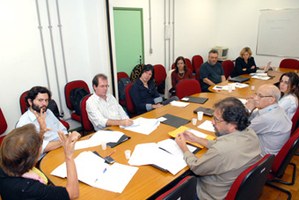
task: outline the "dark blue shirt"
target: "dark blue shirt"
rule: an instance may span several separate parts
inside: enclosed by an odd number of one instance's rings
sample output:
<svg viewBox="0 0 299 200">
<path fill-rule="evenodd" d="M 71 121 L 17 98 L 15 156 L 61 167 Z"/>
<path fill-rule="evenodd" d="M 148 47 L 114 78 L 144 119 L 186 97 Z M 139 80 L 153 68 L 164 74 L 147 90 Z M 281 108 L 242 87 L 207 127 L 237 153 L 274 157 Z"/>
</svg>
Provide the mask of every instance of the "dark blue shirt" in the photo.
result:
<svg viewBox="0 0 299 200">
<path fill-rule="evenodd" d="M 154 104 L 154 99 L 160 96 L 156 88 L 156 86 L 153 80 L 150 80 L 148 83 L 148 88 L 145 87 L 140 79 L 137 79 L 133 85 L 130 91 L 130 95 L 132 99 L 135 109 L 135 110 L 137 114 L 141 114 L 145 112 L 147 112 L 146 105 L 147 104 Z"/>
<path fill-rule="evenodd" d="M 257 69 L 256 66 L 255 62 L 253 57 L 249 57 L 247 64 L 244 59 L 240 57 L 238 57 L 235 62 L 235 66 L 233 71 L 231 75 L 231 77 L 240 76 L 238 75 L 246 74 L 255 73 Z M 250 68 L 253 66 L 255 66 L 255 68 L 253 69 Z M 244 68 L 244 72 L 243 70 Z"/>
<path fill-rule="evenodd" d="M 204 92 L 208 91 L 208 87 L 211 86 L 203 82 L 203 79 L 206 78 L 207 78 L 216 84 L 221 82 L 222 80 L 221 76 L 224 75 L 224 72 L 222 67 L 220 63 L 217 62 L 215 65 L 212 65 L 207 62 L 204 62 L 200 68 L 200 82 L 203 93 Z"/>
</svg>

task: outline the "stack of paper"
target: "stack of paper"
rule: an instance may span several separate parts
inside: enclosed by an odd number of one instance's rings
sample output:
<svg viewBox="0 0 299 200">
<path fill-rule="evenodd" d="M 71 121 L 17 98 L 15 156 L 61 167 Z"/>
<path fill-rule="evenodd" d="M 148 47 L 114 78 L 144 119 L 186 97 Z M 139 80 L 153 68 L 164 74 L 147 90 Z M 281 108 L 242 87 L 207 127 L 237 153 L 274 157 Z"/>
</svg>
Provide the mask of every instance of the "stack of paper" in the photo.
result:
<svg viewBox="0 0 299 200">
<path fill-rule="evenodd" d="M 198 128 L 212 132 L 216 132 L 215 131 L 214 127 L 211 121 L 210 120 L 206 120 L 198 126 Z"/>
<path fill-rule="evenodd" d="M 249 75 L 253 76 L 251 77 L 254 78 L 262 80 L 268 80 L 272 77 L 269 77 L 267 73 L 253 73 Z"/>
<path fill-rule="evenodd" d="M 179 133 L 183 133 L 183 132 L 188 130 L 188 131 L 192 133 L 198 137 L 204 138 L 210 140 L 214 140 L 215 138 L 214 136 L 210 135 L 208 135 L 199 131 L 192 129 L 189 128 L 185 126 L 182 126 L 180 127 L 175 130 L 168 133 L 170 136 L 175 138 Z M 195 146 L 197 146 L 201 148 L 202 148 L 204 147 L 200 145 L 197 143 L 193 143 L 186 141 L 189 143 Z"/>
<path fill-rule="evenodd" d="M 132 178 L 135 174 L 139 168 L 115 163 L 111 165 L 106 164 L 104 160 L 100 157 L 92 152 L 87 151 L 79 154 L 75 159 L 76 167 L 79 180 L 91 186 L 113 192 L 121 193 Z M 63 163 L 51 172 L 51 174 L 60 177 L 65 178 L 67 174 L 66 171 L 66 165 L 67 164 Z"/>
<path fill-rule="evenodd" d="M 181 156 L 175 155 L 172 154 L 160 148 L 158 144 L 156 143 L 143 143 L 145 144 L 140 144 L 136 145 L 131 157 L 130 156 L 129 164 L 138 166 L 143 165 L 154 165 L 158 167 L 168 171 L 174 175 L 176 174 L 185 167 L 188 165 L 186 163 Z"/>
<path fill-rule="evenodd" d="M 148 135 L 153 131 L 160 125 L 160 121 L 156 119 L 151 119 L 140 117 L 134 120 L 133 121 L 133 125 L 129 126 L 120 126 L 120 127 L 125 129 L 128 130 L 139 133 L 143 134 Z"/>
<path fill-rule="evenodd" d="M 110 131 L 100 130 L 98 131 L 88 139 L 84 140 L 79 140 L 81 141 L 76 142 L 75 146 L 75 150 L 101 145 L 104 141 L 105 143 L 114 142 L 118 142 L 120 138 L 124 135 L 124 133 L 117 131 Z"/>
<path fill-rule="evenodd" d="M 187 107 L 185 106 L 189 105 L 189 103 L 177 101 L 173 101 L 169 103 L 173 106 L 180 107 Z"/>
</svg>

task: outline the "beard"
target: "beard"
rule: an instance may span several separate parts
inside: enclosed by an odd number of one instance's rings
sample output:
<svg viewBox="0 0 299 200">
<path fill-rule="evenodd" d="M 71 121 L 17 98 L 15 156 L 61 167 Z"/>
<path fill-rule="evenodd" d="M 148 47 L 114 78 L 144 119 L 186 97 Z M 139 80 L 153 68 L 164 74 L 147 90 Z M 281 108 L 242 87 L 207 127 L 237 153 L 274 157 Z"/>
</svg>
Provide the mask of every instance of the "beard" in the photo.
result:
<svg viewBox="0 0 299 200">
<path fill-rule="evenodd" d="M 221 132 L 214 126 L 215 131 L 215 135 L 218 137 L 220 137 L 227 134 L 228 133 L 222 132 Z"/>
<path fill-rule="evenodd" d="M 40 113 L 41 109 L 43 113 L 46 112 L 47 108 L 47 106 L 44 106 L 40 107 L 37 105 L 33 103 L 32 104 L 32 109 L 39 113 Z"/>
</svg>

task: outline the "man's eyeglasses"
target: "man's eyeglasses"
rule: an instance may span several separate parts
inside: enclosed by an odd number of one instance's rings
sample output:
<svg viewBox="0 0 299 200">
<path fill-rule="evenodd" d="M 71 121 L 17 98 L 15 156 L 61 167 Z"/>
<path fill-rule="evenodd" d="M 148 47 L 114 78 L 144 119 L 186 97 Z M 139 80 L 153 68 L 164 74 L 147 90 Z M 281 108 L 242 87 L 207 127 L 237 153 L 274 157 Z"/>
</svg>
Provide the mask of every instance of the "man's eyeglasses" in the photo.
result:
<svg viewBox="0 0 299 200">
<path fill-rule="evenodd" d="M 274 96 L 268 95 L 264 95 L 256 93 L 254 95 L 258 97 L 259 98 L 273 97 Z"/>
<path fill-rule="evenodd" d="M 213 115 L 212 119 L 217 123 L 219 123 L 224 122 L 223 118 L 222 120 L 217 118 L 217 117 Z"/>
<path fill-rule="evenodd" d="M 104 88 L 109 88 L 109 85 L 99 85 L 99 87 Z"/>
</svg>

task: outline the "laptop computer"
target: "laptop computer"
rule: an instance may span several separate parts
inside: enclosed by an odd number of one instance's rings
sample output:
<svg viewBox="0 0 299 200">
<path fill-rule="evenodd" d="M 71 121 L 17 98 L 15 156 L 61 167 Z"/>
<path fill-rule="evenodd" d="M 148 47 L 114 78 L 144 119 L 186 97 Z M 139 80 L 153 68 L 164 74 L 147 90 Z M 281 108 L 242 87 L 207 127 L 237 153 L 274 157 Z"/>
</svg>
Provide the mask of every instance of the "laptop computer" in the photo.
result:
<svg viewBox="0 0 299 200">
<path fill-rule="evenodd" d="M 241 83 L 249 80 L 251 78 L 241 76 L 237 76 L 237 77 L 230 78 L 228 81 L 234 82 L 238 82 Z"/>
<path fill-rule="evenodd" d="M 201 111 L 205 114 L 204 115 L 212 117 L 213 115 L 214 110 L 209 108 L 199 107 L 192 112 L 196 113 L 200 111 Z"/>
</svg>

